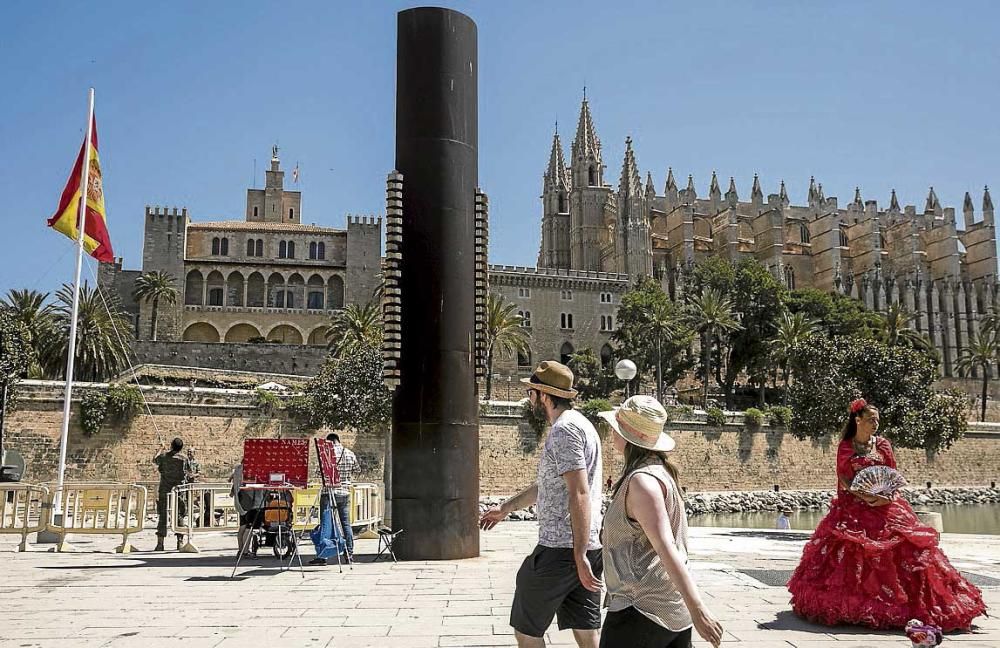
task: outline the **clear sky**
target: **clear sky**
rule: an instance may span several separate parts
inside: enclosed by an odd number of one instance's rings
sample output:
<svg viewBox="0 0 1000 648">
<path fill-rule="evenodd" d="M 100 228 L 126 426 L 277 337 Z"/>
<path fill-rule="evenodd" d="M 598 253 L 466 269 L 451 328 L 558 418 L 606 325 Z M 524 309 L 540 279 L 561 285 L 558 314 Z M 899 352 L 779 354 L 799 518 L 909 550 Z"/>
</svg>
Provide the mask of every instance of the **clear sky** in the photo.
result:
<svg viewBox="0 0 1000 648">
<path fill-rule="evenodd" d="M 603 149 L 608 181 L 617 184 L 626 135 L 632 135 L 643 176 L 649 170 L 661 194 L 669 165 L 682 183 L 690 172 L 703 196 L 714 169 L 724 185 L 732 175 L 746 200 L 756 171 L 767 194 L 785 178 L 792 203 L 803 204 L 811 174 L 845 205 L 860 185 L 863 197 L 885 205 L 894 186 L 901 202 L 922 208 L 931 184 L 944 204 L 960 211 L 964 192 L 972 191 L 978 215 L 984 184 L 1000 199 L 1000 130 L 996 125 L 1000 96 L 1000 3 L 802 2 L 521 1 L 448 3 L 472 16 L 479 26 L 480 96 L 480 180 L 491 201 L 491 262 L 534 265 L 538 249 L 541 183 L 557 118 L 568 153 L 585 84 Z M 385 174 L 393 168 L 395 13 L 413 2 L 82 2 L 11 2 L 0 22 L 0 190 L 3 194 L 0 293 L 14 286 L 51 290 L 72 277 L 71 243 L 44 226 L 57 202 L 84 133 L 87 87 L 95 86 L 109 225 L 115 250 L 129 268 L 140 268 L 144 205 L 186 206 L 195 220 L 241 219 L 255 158 L 260 186 L 272 143 L 279 142 L 284 168 L 300 165 L 304 221 L 343 228 L 346 213 L 383 213 Z"/>
</svg>

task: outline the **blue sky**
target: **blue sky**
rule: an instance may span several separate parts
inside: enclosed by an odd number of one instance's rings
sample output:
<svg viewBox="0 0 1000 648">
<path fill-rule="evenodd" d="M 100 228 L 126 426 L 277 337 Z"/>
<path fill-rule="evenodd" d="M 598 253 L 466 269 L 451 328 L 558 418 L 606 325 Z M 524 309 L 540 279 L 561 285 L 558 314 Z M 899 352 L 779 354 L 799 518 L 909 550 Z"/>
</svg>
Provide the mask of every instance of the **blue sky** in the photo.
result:
<svg viewBox="0 0 1000 648">
<path fill-rule="evenodd" d="M 984 184 L 1000 186 L 1000 131 L 997 127 L 1000 5 L 995 3 L 831 2 L 508 2 L 449 2 L 474 18 L 480 29 L 480 183 L 491 199 L 491 262 L 534 265 L 537 254 L 541 183 L 556 119 L 568 150 L 585 83 L 604 152 L 608 181 L 617 183 L 626 135 L 633 137 L 640 168 L 651 172 L 661 193 L 668 165 L 682 182 L 692 172 L 700 194 L 706 191 L 713 168 L 724 184 L 733 175 L 745 199 L 755 171 L 768 194 L 785 178 L 793 203 L 803 203 L 811 174 L 845 204 L 858 184 L 864 197 L 887 205 L 890 189 L 922 211 L 929 184 L 960 214 L 964 191 L 972 191 L 978 212 Z M 393 164 L 395 12 L 415 3 L 387 2 L 175 2 L 158 4 L 126 2 L 26 2 L 7 5 L 0 27 L 0 121 L 3 254 L 0 258 L 0 293 L 15 286 L 51 290 L 72 277 L 71 243 L 46 228 L 82 138 L 88 86 L 95 86 L 108 215 L 115 250 L 129 268 L 139 268 L 144 205 L 187 206 L 196 221 L 241 217 L 256 158 L 259 184 L 272 143 L 279 142 L 285 169 L 300 164 L 304 222 L 342 227 L 347 213 L 382 213 L 385 176 Z"/>
</svg>

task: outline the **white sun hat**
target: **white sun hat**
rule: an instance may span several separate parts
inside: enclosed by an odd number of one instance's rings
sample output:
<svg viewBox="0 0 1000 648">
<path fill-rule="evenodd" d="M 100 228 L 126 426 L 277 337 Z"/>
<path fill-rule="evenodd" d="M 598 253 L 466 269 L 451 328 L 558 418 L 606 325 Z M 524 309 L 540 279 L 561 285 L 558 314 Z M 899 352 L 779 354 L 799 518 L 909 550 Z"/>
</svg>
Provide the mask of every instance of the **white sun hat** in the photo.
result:
<svg viewBox="0 0 1000 648">
<path fill-rule="evenodd" d="M 668 418 L 664 408 L 656 398 L 644 395 L 638 395 L 629 398 L 615 411 L 600 412 L 598 415 L 608 423 L 615 432 L 628 442 L 640 447 L 656 451 L 669 451 L 675 448 L 675 440 L 663 430 Z"/>
</svg>

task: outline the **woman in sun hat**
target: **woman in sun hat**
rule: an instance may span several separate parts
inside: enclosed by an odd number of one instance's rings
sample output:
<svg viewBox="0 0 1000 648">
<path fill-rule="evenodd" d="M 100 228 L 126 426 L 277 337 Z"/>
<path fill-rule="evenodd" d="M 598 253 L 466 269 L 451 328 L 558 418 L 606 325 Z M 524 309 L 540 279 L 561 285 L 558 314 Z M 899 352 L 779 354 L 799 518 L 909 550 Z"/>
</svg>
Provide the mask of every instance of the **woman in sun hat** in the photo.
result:
<svg viewBox="0 0 1000 648">
<path fill-rule="evenodd" d="M 624 455 L 624 471 L 612 489 L 612 500 L 605 514 L 602 531 L 603 559 L 607 594 L 605 605 L 609 610 L 605 620 L 600 643 L 602 648 L 641 646 L 669 648 L 691 648 L 692 626 L 703 639 L 718 648 L 724 630 L 705 605 L 687 568 L 687 521 L 685 508 L 677 483 L 677 470 L 666 456 L 676 443 L 664 429 L 668 414 L 654 397 L 639 395 L 627 399 L 618 410 L 598 414 L 614 431 L 614 447 Z"/>
</svg>

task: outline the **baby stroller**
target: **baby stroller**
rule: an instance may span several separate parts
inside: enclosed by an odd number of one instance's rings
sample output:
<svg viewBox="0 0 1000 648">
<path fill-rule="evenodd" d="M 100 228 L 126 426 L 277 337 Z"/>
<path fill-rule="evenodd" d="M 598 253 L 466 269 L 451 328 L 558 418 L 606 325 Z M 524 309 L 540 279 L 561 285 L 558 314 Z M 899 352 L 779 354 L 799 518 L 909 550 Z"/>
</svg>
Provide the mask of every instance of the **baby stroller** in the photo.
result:
<svg viewBox="0 0 1000 648">
<path fill-rule="evenodd" d="M 242 480 L 242 466 L 238 464 L 233 473 L 233 495 L 235 508 L 240 517 L 240 525 L 239 544 L 241 553 L 256 557 L 261 547 L 271 547 L 275 557 L 287 559 L 294 553 L 296 542 L 292 531 L 293 519 L 292 496 L 288 490 L 245 489 L 240 487 Z"/>
</svg>

